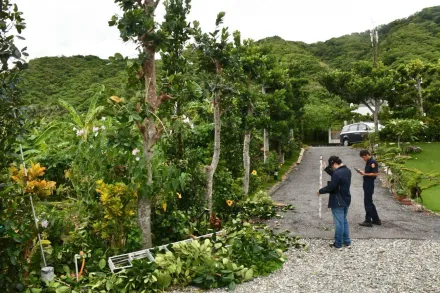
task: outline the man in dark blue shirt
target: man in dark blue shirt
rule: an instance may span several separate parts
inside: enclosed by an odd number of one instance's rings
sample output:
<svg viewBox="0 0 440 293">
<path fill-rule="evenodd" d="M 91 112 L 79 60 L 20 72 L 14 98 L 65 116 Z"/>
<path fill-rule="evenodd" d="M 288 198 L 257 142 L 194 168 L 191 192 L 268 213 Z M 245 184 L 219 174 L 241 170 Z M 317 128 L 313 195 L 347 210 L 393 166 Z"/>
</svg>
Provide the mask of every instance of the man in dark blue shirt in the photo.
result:
<svg viewBox="0 0 440 293">
<path fill-rule="evenodd" d="M 379 174 L 378 163 L 371 155 L 367 150 L 361 150 L 360 153 L 360 157 L 366 162 L 365 171 L 359 171 L 360 174 L 363 175 L 364 202 L 365 211 L 366 211 L 365 221 L 359 224 L 361 226 L 368 227 L 372 227 L 374 223 L 376 225 L 381 225 L 381 220 L 380 220 L 375 206 L 373 202 L 373 198 L 375 179 Z"/>
<path fill-rule="evenodd" d="M 326 168 L 326 172 L 331 176 L 331 180 L 328 185 L 320 189 L 317 193 L 318 195 L 328 193 L 330 194 L 329 198 L 328 207 L 331 208 L 335 227 L 334 243 L 330 244 L 331 247 L 339 249 L 343 247 L 343 246 L 350 247 L 351 243 L 351 240 L 349 236 L 349 228 L 347 219 L 347 215 L 351 200 L 350 185 L 351 187 L 351 171 L 346 166 L 342 164 L 342 160 L 336 156 L 331 156 L 328 161 L 328 166 L 331 168 Z"/>
</svg>

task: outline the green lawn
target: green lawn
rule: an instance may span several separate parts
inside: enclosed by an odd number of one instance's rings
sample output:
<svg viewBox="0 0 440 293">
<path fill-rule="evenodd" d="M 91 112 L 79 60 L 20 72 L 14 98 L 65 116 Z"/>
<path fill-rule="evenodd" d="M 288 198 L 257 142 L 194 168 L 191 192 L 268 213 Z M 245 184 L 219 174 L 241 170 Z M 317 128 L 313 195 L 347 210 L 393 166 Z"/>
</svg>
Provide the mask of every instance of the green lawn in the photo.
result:
<svg viewBox="0 0 440 293">
<path fill-rule="evenodd" d="M 412 159 L 408 160 L 405 165 L 410 168 L 415 168 L 423 172 L 430 172 L 428 173 L 440 172 L 440 143 L 417 143 L 416 145 L 422 148 L 422 152 L 417 154 L 412 154 Z M 422 196 L 425 206 L 429 209 L 433 211 L 440 212 L 440 186 L 435 186 L 423 191 Z M 427 181 L 422 183 L 422 187 L 428 183 Z"/>
</svg>

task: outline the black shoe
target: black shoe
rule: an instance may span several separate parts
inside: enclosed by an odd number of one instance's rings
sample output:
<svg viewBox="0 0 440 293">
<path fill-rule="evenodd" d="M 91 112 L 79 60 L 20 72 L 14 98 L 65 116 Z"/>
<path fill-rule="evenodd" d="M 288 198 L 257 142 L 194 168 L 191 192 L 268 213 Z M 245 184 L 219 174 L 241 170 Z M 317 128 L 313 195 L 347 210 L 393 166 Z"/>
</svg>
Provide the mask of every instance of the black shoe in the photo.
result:
<svg viewBox="0 0 440 293">
<path fill-rule="evenodd" d="M 345 244 L 344 242 L 343 247 L 344 247 L 348 249 L 351 249 L 351 244 Z"/>
<path fill-rule="evenodd" d="M 342 245 L 341 247 L 336 247 L 334 243 L 328 245 L 332 248 L 338 249 L 338 250 L 342 249 Z"/>
<path fill-rule="evenodd" d="M 359 223 L 360 226 L 367 227 L 372 227 L 373 226 L 371 222 L 367 222 L 365 221 L 361 223 Z"/>
<path fill-rule="evenodd" d="M 377 225 L 381 225 L 381 223 L 382 225 L 381 220 L 376 220 L 378 221 L 372 221 L 372 224 Z"/>
</svg>

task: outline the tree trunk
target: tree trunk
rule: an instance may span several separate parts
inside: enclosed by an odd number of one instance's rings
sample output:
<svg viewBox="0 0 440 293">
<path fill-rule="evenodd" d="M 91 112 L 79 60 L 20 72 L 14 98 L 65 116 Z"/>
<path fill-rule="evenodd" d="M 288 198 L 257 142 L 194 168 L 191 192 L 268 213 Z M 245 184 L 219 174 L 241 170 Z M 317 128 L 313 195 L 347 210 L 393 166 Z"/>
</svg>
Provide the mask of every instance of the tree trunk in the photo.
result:
<svg viewBox="0 0 440 293">
<path fill-rule="evenodd" d="M 269 155 L 269 137 L 267 129 L 265 127 L 264 132 L 264 138 L 263 136 L 264 144 L 264 148 L 263 146 L 264 152 L 264 163 L 266 163 Z"/>
<path fill-rule="evenodd" d="M 144 249 L 153 247 L 152 246 L 151 227 L 151 203 L 150 199 L 146 196 L 140 196 L 139 194 L 138 201 L 138 214 L 137 216 L 138 224 L 141 229 L 142 235 L 142 246 Z"/>
<path fill-rule="evenodd" d="M 422 93 L 421 78 L 418 78 L 417 81 L 417 86 L 416 84 L 418 95 L 418 99 L 417 104 L 420 117 L 422 117 L 424 116 L 424 112 L 423 97 Z"/>
<path fill-rule="evenodd" d="M 375 130 L 375 131 L 377 134 L 379 129 L 378 125 L 379 125 L 378 119 L 378 115 L 380 108 L 380 104 L 378 100 L 376 98 L 374 101 L 374 110 L 373 115 Z"/>
<path fill-rule="evenodd" d="M 160 133 L 157 132 L 155 122 L 152 118 L 148 119 L 146 117 L 143 124 L 141 127 L 141 133 L 143 144 L 143 155 L 146 160 L 147 176 L 147 180 L 146 184 L 151 185 L 153 181 L 152 161 L 154 154 L 153 148 L 160 136 Z M 151 226 L 151 199 L 146 196 L 140 194 L 138 201 L 138 213 L 137 218 L 139 227 L 140 227 L 142 232 L 142 236 L 143 248 L 148 248 L 152 247 Z"/>
<path fill-rule="evenodd" d="M 141 134 L 143 145 L 143 155 L 146 160 L 147 174 L 147 182 L 144 184 L 151 185 L 153 180 L 152 161 L 154 154 L 154 146 L 161 135 L 162 130 L 158 131 L 154 118 L 146 111 L 150 111 L 154 114 L 159 107 L 163 100 L 157 96 L 156 87 L 155 47 L 153 43 L 144 41 L 147 36 L 145 35 L 140 37 L 142 41 L 143 48 L 147 56 L 142 66 L 144 80 L 146 93 L 145 98 L 146 113 L 148 117 L 144 119 L 142 125 L 138 120 L 137 125 Z M 143 248 L 148 248 L 152 247 L 151 225 L 151 199 L 146 195 L 139 194 L 137 211 L 138 212 L 137 217 L 138 224 L 142 232 L 142 238 Z M 155 9 L 159 1 L 145 0 L 145 10 L 148 15 L 148 9 Z M 140 104 L 137 111 L 140 112 Z"/>
<path fill-rule="evenodd" d="M 219 161 L 220 153 L 220 137 L 221 131 L 220 108 L 220 104 L 219 106 L 220 101 L 221 93 L 219 89 L 217 89 L 215 94 L 214 101 L 214 123 L 215 129 L 214 146 L 214 150 L 211 165 L 205 167 L 205 172 L 207 181 L 206 190 L 206 200 L 208 204 L 208 208 L 210 212 L 210 215 L 212 215 L 212 204 L 213 182 L 213 177 Z M 217 75 L 221 74 L 221 65 L 217 63 Z"/>
<path fill-rule="evenodd" d="M 245 132 L 244 142 L 243 149 L 243 153 L 244 175 L 244 181 L 243 183 L 244 195 L 247 196 L 249 192 L 250 170 L 250 153 L 249 155 L 251 136 L 251 128 L 250 130 L 248 126 Z M 248 107 L 248 117 L 252 116 L 253 114 L 253 108 L 251 104 L 249 104 Z"/>
</svg>

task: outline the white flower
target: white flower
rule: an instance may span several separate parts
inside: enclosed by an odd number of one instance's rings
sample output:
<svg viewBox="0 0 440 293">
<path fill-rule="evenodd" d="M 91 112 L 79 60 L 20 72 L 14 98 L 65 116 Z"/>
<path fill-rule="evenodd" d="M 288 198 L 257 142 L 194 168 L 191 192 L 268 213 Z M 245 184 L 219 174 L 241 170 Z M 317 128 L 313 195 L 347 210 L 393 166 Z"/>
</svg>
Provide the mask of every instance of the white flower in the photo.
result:
<svg viewBox="0 0 440 293">
<path fill-rule="evenodd" d="M 139 161 L 140 159 L 140 157 L 136 157 L 136 161 Z"/>
<path fill-rule="evenodd" d="M 106 117 L 102 117 L 101 120 L 105 121 L 106 119 Z"/>
<path fill-rule="evenodd" d="M 43 228 L 47 228 L 48 226 L 48 221 L 47 220 L 43 220 L 41 223 L 41 225 Z"/>
<path fill-rule="evenodd" d="M 78 136 L 82 136 L 84 134 L 84 130 L 82 129 L 78 130 L 77 129 L 76 135 Z"/>
<path fill-rule="evenodd" d="M 101 125 L 101 129 L 104 130 L 107 128 L 103 125 L 102 127 Z"/>
<path fill-rule="evenodd" d="M 98 132 L 99 131 L 99 127 L 93 127 L 93 132 Z"/>
<path fill-rule="evenodd" d="M 132 152 L 133 155 L 135 156 L 141 151 L 137 148 L 135 148 Z"/>
<path fill-rule="evenodd" d="M 77 131 L 77 128 L 75 127 L 73 127 L 73 131 Z"/>
</svg>

